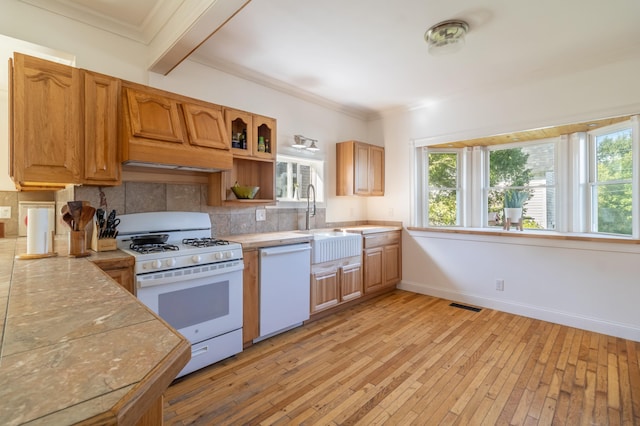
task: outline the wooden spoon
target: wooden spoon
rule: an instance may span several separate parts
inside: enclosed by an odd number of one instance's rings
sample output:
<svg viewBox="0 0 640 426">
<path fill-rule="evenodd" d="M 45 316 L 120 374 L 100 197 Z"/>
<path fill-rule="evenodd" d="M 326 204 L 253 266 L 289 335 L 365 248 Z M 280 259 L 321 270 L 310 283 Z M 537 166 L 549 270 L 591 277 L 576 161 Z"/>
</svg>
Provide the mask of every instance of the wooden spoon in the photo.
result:
<svg viewBox="0 0 640 426">
<path fill-rule="evenodd" d="M 82 201 L 69 201 L 67 203 L 69 210 L 70 213 L 73 218 L 75 227 L 72 229 L 75 231 L 81 230 L 80 229 L 76 227 L 79 225 L 83 204 L 82 206 Z"/>
<path fill-rule="evenodd" d="M 88 206 L 84 206 L 81 210 L 81 214 L 78 225 L 78 230 L 84 230 L 89 223 L 90 222 L 91 222 L 95 214 L 96 209 L 94 207 Z"/>
<path fill-rule="evenodd" d="M 72 215 L 67 210 L 62 216 L 62 218 L 68 225 L 73 231 L 74 228 L 74 223 Z"/>
</svg>

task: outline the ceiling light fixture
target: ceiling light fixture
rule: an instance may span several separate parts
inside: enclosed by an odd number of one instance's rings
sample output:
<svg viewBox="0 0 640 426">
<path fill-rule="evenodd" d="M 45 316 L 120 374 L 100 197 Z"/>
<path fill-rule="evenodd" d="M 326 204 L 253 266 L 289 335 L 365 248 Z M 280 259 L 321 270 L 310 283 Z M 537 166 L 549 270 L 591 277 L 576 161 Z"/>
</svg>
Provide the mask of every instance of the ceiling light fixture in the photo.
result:
<svg viewBox="0 0 640 426">
<path fill-rule="evenodd" d="M 425 40 L 428 44 L 428 50 L 431 55 L 438 55 L 452 53 L 459 51 L 465 45 L 465 36 L 469 29 L 469 25 L 465 21 L 459 20 L 449 20 L 438 23 L 427 30 L 424 36 Z"/>
<path fill-rule="evenodd" d="M 309 138 L 305 137 L 301 135 L 294 135 L 294 142 L 291 146 L 297 149 L 305 149 L 309 151 L 313 152 L 320 151 L 316 144 L 319 141 Z M 307 146 L 307 142 L 311 143 Z"/>
</svg>

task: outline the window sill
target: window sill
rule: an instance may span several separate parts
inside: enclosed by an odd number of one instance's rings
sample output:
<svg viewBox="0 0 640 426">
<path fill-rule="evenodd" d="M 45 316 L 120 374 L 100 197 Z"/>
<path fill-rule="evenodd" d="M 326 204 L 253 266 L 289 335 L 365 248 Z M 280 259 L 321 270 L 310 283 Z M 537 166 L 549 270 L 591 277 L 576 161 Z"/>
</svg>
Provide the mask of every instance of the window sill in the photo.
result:
<svg viewBox="0 0 640 426">
<path fill-rule="evenodd" d="M 595 234 L 563 233 L 551 231 L 515 230 L 506 231 L 501 229 L 479 228 L 429 227 L 424 228 L 420 227 L 407 227 L 407 230 L 412 231 L 461 234 L 488 236 L 498 236 L 524 238 L 533 238 L 551 240 L 578 241 L 636 245 L 640 245 L 640 239 L 635 239 L 628 237 L 603 236 Z"/>
</svg>

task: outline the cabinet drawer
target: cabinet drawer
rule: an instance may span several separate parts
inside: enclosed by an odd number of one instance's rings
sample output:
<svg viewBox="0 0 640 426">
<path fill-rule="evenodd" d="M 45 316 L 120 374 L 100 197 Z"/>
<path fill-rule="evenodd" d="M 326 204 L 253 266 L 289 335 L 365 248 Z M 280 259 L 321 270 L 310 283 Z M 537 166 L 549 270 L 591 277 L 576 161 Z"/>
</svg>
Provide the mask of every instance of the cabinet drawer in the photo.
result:
<svg viewBox="0 0 640 426">
<path fill-rule="evenodd" d="M 369 248 L 387 245 L 390 244 L 399 244 L 401 236 L 400 231 L 392 231 L 390 232 L 385 232 L 367 235 L 363 236 L 363 248 Z"/>
</svg>

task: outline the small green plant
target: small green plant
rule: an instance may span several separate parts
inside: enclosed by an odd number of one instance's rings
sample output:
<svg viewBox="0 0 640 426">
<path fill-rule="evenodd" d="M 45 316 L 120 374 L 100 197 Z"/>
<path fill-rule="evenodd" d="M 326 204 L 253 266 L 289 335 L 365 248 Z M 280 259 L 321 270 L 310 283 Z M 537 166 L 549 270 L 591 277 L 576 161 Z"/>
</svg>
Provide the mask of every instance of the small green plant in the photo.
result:
<svg viewBox="0 0 640 426">
<path fill-rule="evenodd" d="M 504 204 L 505 208 L 522 208 L 525 203 L 529 197 L 529 193 L 527 191 L 517 190 L 505 190 Z"/>
</svg>

